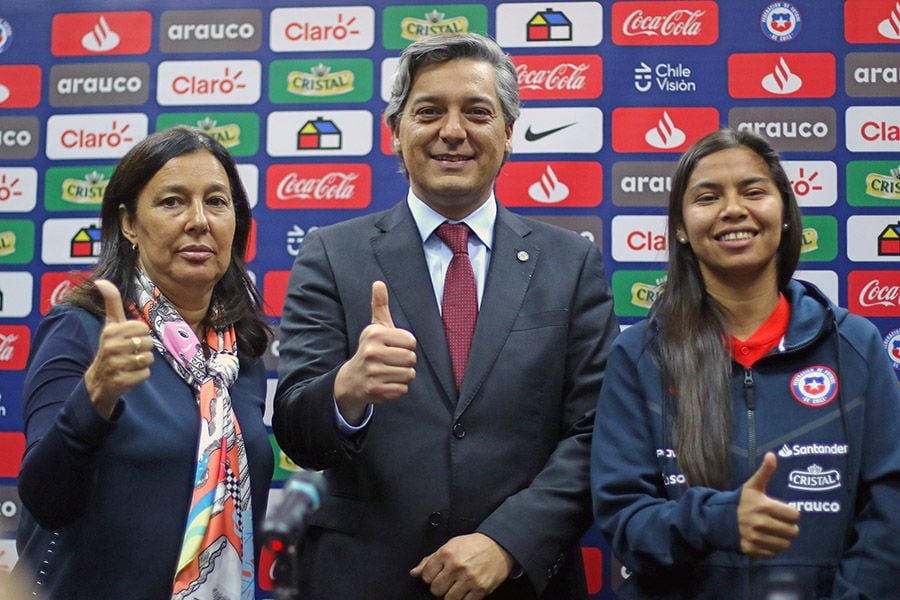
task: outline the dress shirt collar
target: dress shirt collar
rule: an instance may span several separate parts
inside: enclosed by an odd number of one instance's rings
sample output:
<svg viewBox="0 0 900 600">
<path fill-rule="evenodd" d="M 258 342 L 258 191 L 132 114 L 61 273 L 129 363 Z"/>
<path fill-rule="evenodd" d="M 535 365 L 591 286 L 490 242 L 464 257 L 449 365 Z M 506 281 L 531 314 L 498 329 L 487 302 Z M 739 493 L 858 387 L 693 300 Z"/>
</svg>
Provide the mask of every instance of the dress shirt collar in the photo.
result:
<svg viewBox="0 0 900 600">
<path fill-rule="evenodd" d="M 482 244 L 489 250 L 492 246 L 494 226 L 498 212 L 493 192 L 486 202 L 480 207 L 460 221 L 451 221 L 431 208 L 416 196 L 410 188 L 408 193 L 407 202 L 424 244 L 438 227 L 446 221 L 453 223 L 463 222 L 473 231 Z"/>
</svg>

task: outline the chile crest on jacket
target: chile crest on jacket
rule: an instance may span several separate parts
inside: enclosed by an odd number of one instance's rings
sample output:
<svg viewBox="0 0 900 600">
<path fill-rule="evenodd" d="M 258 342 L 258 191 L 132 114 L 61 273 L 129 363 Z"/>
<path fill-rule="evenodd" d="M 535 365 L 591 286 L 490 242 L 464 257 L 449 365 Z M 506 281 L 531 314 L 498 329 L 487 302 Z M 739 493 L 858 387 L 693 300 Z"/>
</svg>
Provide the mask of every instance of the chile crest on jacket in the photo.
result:
<svg viewBox="0 0 900 600">
<path fill-rule="evenodd" d="M 838 381 L 837 376 L 833 370 L 824 366 L 810 366 L 794 374 L 790 384 L 791 391 L 795 399 L 802 404 L 812 407 L 821 407 L 827 405 L 836 397 L 838 390 Z"/>
</svg>

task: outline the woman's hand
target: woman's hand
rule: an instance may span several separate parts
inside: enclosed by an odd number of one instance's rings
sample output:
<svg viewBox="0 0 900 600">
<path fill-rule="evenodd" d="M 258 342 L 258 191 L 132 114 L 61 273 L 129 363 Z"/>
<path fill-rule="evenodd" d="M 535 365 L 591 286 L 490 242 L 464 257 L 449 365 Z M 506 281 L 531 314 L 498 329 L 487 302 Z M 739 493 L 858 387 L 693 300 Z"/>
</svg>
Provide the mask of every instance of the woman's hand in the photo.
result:
<svg viewBox="0 0 900 600">
<path fill-rule="evenodd" d="M 104 299 L 105 307 L 105 323 L 100 336 L 97 352 L 84 377 L 85 386 L 93 404 L 100 414 L 107 419 L 111 416 L 117 400 L 126 392 L 149 377 L 150 373 L 149 367 L 154 361 L 152 350 L 154 346 L 148 336 L 148 326 L 140 321 L 126 319 L 121 296 L 118 289 L 108 280 L 98 280 L 94 283 Z"/>
<path fill-rule="evenodd" d="M 765 491 L 769 481 L 776 468 L 776 456 L 771 452 L 767 452 L 762 464 L 743 486 L 737 511 L 741 549 L 743 553 L 753 557 L 772 558 L 788 549 L 799 532 L 798 524 L 800 513 L 788 504 L 773 499 L 766 495 Z"/>
</svg>

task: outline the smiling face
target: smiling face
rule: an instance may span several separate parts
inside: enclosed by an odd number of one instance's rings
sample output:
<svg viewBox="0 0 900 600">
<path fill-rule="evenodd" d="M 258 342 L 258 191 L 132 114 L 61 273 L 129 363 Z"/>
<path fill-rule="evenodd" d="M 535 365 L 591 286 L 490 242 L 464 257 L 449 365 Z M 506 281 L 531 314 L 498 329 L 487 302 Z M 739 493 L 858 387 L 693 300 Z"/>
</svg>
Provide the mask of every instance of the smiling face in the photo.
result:
<svg viewBox="0 0 900 600">
<path fill-rule="evenodd" d="M 737 147 L 712 153 L 699 160 L 688 180 L 682 202 L 683 222 L 677 229 L 677 237 L 686 239 L 698 261 L 707 289 L 715 294 L 714 290 L 749 284 L 761 284 L 777 288 L 777 256 L 783 230 L 784 202 L 764 160 L 749 148 Z"/>
<path fill-rule="evenodd" d="M 406 103 L 392 132 L 393 147 L 404 162 L 413 192 L 433 209 L 451 219 L 459 220 L 481 206 L 489 197 L 499 170 L 512 145 L 512 125 L 505 122 L 496 89 L 494 69 L 489 63 L 470 59 L 457 59 L 423 66 L 416 74 Z"/>
<path fill-rule="evenodd" d="M 213 288 L 229 267 L 235 228 L 235 214 L 229 179 L 221 163 L 209 152 L 200 150 L 172 158 L 151 178 L 138 195 L 135 217 L 131 218 L 120 206 L 121 228 L 126 238 L 137 247 L 139 262 L 146 273 L 168 299 L 180 307 L 208 306 Z"/>
</svg>

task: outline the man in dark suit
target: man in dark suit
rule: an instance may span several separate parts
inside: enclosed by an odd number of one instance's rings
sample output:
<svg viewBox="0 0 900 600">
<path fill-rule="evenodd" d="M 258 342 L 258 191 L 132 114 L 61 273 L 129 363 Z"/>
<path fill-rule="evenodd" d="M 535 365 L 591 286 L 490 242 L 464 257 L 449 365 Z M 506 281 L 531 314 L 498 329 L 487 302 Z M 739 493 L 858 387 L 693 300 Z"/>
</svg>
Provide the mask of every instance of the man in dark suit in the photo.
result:
<svg viewBox="0 0 900 600">
<path fill-rule="evenodd" d="M 520 111 L 515 67 L 495 42 L 481 35 L 432 35 L 403 51 L 386 116 L 395 149 L 411 184 L 408 197 L 392 209 L 316 230 L 307 236 L 292 271 L 281 326 L 280 361 L 273 427 L 282 450 L 302 467 L 325 470 L 330 492 L 312 518 L 302 545 L 300 597 L 305 599 L 508 598 L 578 598 L 586 593 L 578 540 L 590 524 L 589 451 L 593 417 L 609 347 L 618 330 L 598 248 L 575 233 L 513 215 L 495 201 L 493 183 L 511 150 L 512 126 Z M 452 251 L 443 236 L 443 222 L 465 223 L 462 248 Z"/>
</svg>

